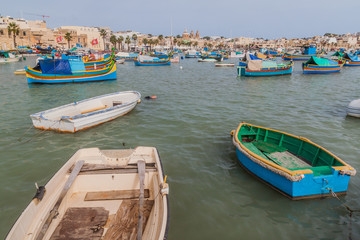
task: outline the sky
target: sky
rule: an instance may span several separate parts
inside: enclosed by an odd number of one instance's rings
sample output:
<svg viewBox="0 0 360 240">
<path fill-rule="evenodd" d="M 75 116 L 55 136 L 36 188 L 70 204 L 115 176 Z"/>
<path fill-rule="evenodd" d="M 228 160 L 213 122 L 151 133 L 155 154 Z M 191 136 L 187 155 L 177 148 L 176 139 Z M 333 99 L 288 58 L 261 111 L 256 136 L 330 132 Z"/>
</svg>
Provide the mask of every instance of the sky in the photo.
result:
<svg viewBox="0 0 360 240">
<path fill-rule="evenodd" d="M 133 0 L 129 1 L 121 0 L 62 0 L 58 1 L 50 0 L 2 0 L 0 11 L 1 16 L 8 16 L 30 20 L 43 20 L 41 16 L 35 14 L 51 16 L 45 19 L 49 28 L 54 28 L 62 26 L 70 26 L 109 27 L 114 31 L 132 30 L 143 33 L 157 35 L 161 34 L 165 36 L 182 34 L 186 28 L 189 32 L 199 30 L 200 36 L 248 37 L 270 39 L 274 39 L 283 37 L 290 38 L 296 38 L 311 37 L 317 35 L 322 35 L 328 32 L 340 34 L 360 32 L 360 16 L 359 12 L 360 6 L 360 0 L 247 0 L 141 0 Z"/>
</svg>

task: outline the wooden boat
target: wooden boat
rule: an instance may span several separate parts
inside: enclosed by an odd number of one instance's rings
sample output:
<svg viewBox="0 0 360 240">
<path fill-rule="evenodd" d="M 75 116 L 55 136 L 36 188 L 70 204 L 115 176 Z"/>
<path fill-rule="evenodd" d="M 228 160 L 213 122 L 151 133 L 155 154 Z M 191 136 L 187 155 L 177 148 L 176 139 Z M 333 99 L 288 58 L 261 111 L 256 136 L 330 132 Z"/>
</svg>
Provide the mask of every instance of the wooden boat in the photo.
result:
<svg viewBox="0 0 360 240">
<path fill-rule="evenodd" d="M 180 60 L 179 56 L 176 56 L 171 58 L 171 63 L 179 63 L 180 61 Z"/>
<path fill-rule="evenodd" d="M 336 193 L 337 195 L 346 194 L 350 177 L 356 175 L 356 170 L 341 159 L 322 147 L 305 138 L 296 136 L 283 132 L 250 124 L 241 122 L 233 136 L 233 142 L 236 148 L 237 157 L 243 167 L 261 180 L 290 198 L 295 200 L 299 199 L 312 198 L 331 196 L 332 192 Z"/>
<path fill-rule="evenodd" d="M 123 59 L 116 60 L 116 63 L 119 64 L 124 64 L 125 62 L 125 60 L 124 59 Z"/>
<path fill-rule="evenodd" d="M 114 52 L 113 51 L 112 55 L 108 54 L 105 54 L 102 58 L 95 60 L 95 58 L 92 53 L 90 56 L 84 56 L 83 59 L 85 67 L 87 70 L 103 68 L 110 64 L 115 58 Z"/>
<path fill-rule="evenodd" d="M 35 196 L 17 220 L 8 234 L 5 240 L 12 240 L 25 239 L 29 240 L 80 239 L 102 240 L 123 239 L 146 239 L 163 240 L 167 239 L 169 223 L 169 204 L 168 197 L 169 189 L 163 170 L 158 151 L 152 147 L 137 147 L 133 149 L 111 150 L 101 150 L 97 148 L 79 149 L 49 181 L 44 187 L 39 187 Z"/>
<path fill-rule="evenodd" d="M 156 57 L 152 57 L 144 55 L 139 55 L 135 61 L 134 60 L 135 66 L 158 66 L 167 65 L 171 65 L 171 56 L 169 56 L 166 58 L 161 58 L 161 59 Z"/>
<path fill-rule="evenodd" d="M 6 63 L 17 62 L 21 61 L 22 57 L 21 55 L 16 55 L 11 52 L 7 51 L 0 51 L 0 63 Z"/>
<path fill-rule="evenodd" d="M 305 47 L 305 49 L 304 53 L 300 54 L 287 52 L 284 53 L 283 58 L 284 60 L 301 61 L 308 60 L 313 56 L 318 56 L 318 54 L 316 54 L 316 47 L 312 46 L 307 46 L 309 47 Z"/>
<path fill-rule="evenodd" d="M 347 107 L 347 115 L 354 117 L 360 118 L 360 99 L 356 99 L 356 100 L 351 101 Z"/>
<path fill-rule="evenodd" d="M 287 64 L 277 64 L 277 63 L 273 61 L 259 60 L 249 60 L 247 66 L 243 67 L 244 66 L 240 67 L 237 68 L 238 74 L 238 76 L 257 77 L 267 77 L 271 76 L 288 75 L 292 74 L 292 69 L 294 64 L 295 63 L 291 62 Z"/>
<path fill-rule="evenodd" d="M 135 108 L 141 97 L 140 93 L 135 91 L 127 91 L 123 92 L 119 92 L 103 95 L 72 103 L 51 109 L 30 115 L 34 126 L 36 128 L 47 130 L 52 130 L 72 133 L 89 128 L 114 119 L 126 114 Z"/>
<path fill-rule="evenodd" d="M 27 79 L 28 83 L 41 83 L 45 84 L 64 83 L 73 83 L 90 82 L 97 81 L 114 80 L 117 78 L 116 71 L 116 65 L 113 59 L 110 64 L 102 68 L 98 69 L 87 70 L 82 60 L 77 61 L 73 60 L 57 59 L 50 59 L 42 60 L 40 59 L 38 64 L 35 68 L 25 67 Z"/>
<path fill-rule="evenodd" d="M 118 60 L 122 59 L 126 61 L 135 61 L 137 59 L 138 55 L 137 53 L 130 53 L 122 52 L 118 52 L 115 56 L 116 60 Z"/>
<path fill-rule="evenodd" d="M 18 70 L 14 71 L 14 74 L 17 75 L 26 75 L 26 73 L 25 69 L 16 69 Z"/>
<path fill-rule="evenodd" d="M 236 65 L 232 63 L 217 63 L 216 62 L 215 67 L 233 67 Z"/>
<path fill-rule="evenodd" d="M 311 57 L 309 60 L 302 65 L 304 75 L 305 74 L 318 74 L 331 73 L 340 72 L 344 65 L 345 61 L 341 60 L 337 61 L 330 60 L 328 59 L 315 57 Z"/>
<path fill-rule="evenodd" d="M 344 61 L 345 59 L 345 62 L 344 66 L 360 66 L 360 60 L 359 56 L 355 55 L 352 55 L 348 53 L 344 53 L 343 58 Z"/>
<path fill-rule="evenodd" d="M 185 58 L 197 58 L 201 55 L 195 50 L 190 50 L 186 51 L 184 55 L 185 55 Z"/>
</svg>

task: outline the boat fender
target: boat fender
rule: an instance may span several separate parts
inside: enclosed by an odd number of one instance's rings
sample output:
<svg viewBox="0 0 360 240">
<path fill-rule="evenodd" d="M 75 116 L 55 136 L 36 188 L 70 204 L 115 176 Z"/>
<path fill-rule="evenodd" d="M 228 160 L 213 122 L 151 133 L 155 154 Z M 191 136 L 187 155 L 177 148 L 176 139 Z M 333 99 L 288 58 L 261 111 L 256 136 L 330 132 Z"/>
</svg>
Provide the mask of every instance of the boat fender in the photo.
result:
<svg viewBox="0 0 360 240">
<path fill-rule="evenodd" d="M 36 182 L 35 185 L 37 189 L 35 196 L 34 195 L 33 199 L 36 199 L 40 201 L 42 200 L 46 191 L 45 186 L 40 186 L 40 188 Z"/>
<path fill-rule="evenodd" d="M 153 96 L 147 96 L 144 98 L 148 100 L 151 99 L 157 99 L 157 96 L 155 95 L 151 95 Z"/>
<path fill-rule="evenodd" d="M 231 136 L 234 136 L 235 132 L 235 130 L 232 130 L 230 133 Z"/>
</svg>

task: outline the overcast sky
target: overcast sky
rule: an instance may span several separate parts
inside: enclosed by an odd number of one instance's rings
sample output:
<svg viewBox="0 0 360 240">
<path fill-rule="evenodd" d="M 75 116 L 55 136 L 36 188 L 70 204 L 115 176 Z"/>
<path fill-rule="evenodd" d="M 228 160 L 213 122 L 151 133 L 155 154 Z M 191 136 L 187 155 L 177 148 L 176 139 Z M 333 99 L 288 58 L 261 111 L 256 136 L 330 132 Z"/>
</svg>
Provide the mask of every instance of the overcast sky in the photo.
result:
<svg viewBox="0 0 360 240">
<path fill-rule="evenodd" d="M 173 35 L 181 34 L 186 27 L 189 32 L 192 28 L 195 34 L 198 29 L 201 37 L 210 36 L 241 37 L 239 36 L 266 38 L 271 39 L 284 37 L 288 38 L 307 37 L 324 34 L 328 32 L 337 34 L 360 32 L 360 13 L 360 0 L 272 0 L 152 0 L 109 0 L 70 0 L 62 0 L 58 1 L 50 0 L 13 0 L 7 1 L 3 0 L 1 4 L 0 12 L 2 16 L 22 17 L 30 20 L 41 20 L 42 16 L 30 15 L 34 14 L 51 16 L 45 19 L 50 28 L 73 25 L 84 26 L 108 26 L 114 31 L 132 30 L 144 33 L 150 33 L 154 35 L 162 34 L 166 36 L 171 34 L 171 25 Z"/>
</svg>

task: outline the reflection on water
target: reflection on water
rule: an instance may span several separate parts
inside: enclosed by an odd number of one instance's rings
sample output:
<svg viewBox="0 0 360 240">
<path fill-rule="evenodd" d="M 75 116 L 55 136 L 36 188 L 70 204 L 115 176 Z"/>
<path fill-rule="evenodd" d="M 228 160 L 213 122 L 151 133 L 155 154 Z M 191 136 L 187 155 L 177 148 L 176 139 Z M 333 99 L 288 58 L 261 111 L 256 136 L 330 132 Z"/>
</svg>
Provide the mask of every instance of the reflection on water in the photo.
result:
<svg viewBox="0 0 360 240">
<path fill-rule="evenodd" d="M 53 85 L 28 85 L 24 75 L 15 76 L 12 72 L 26 65 L 34 65 L 29 57 L 26 62 L 4 65 L 0 65 L 0 107 L 1 160 L 0 165 L 0 237 L 4 236 L 35 193 L 34 181 L 44 185 L 78 148 L 98 147 L 103 149 L 130 148 L 141 145 L 158 147 L 171 189 L 170 194 L 171 221 L 169 239 L 178 240 L 191 239 L 346 239 L 349 235 L 349 217 L 347 212 L 336 199 L 325 199 L 298 201 L 291 201 L 284 197 L 245 172 L 238 164 L 230 136 L 230 131 L 236 128 L 240 121 L 245 121 L 306 137 L 327 148 L 359 170 L 360 119 L 346 117 L 346 106 L 350 101 L 359 97 L 360 68 L 344 68 L 341 73 L 329 75 L 302 75 L 300 63 L 296 62 L 293 75 L 271 78 L 238 78 L 234 68 L 215 68 L 213 63 L 197 63 L 195 59 L 185 59 L 179 64 L 161 67 L 135 67 L 133 63 L 118 65 L 118 80 L 94 83 Z M 39 135 L 39 130 L 31 128 L 30 114 L 72 102 L 107 93 L 127 90 L 138 90 L 143 96 L 158 95 L 156 100 L 144 100 L 131 113 L 115 120 L 75 134 L 63 134 L 45 131 Z M 360 208 L 360 179 L 356 176 L 351 179 L 348 195 L 340 199 L 353 208 Z M 354 213 L 352 220 L 352 239 L 360 238 L 360 213 Z M 22 135 L 22 141 L 32 139 L 25 144 L 17 141 Z"/>
</svg>

